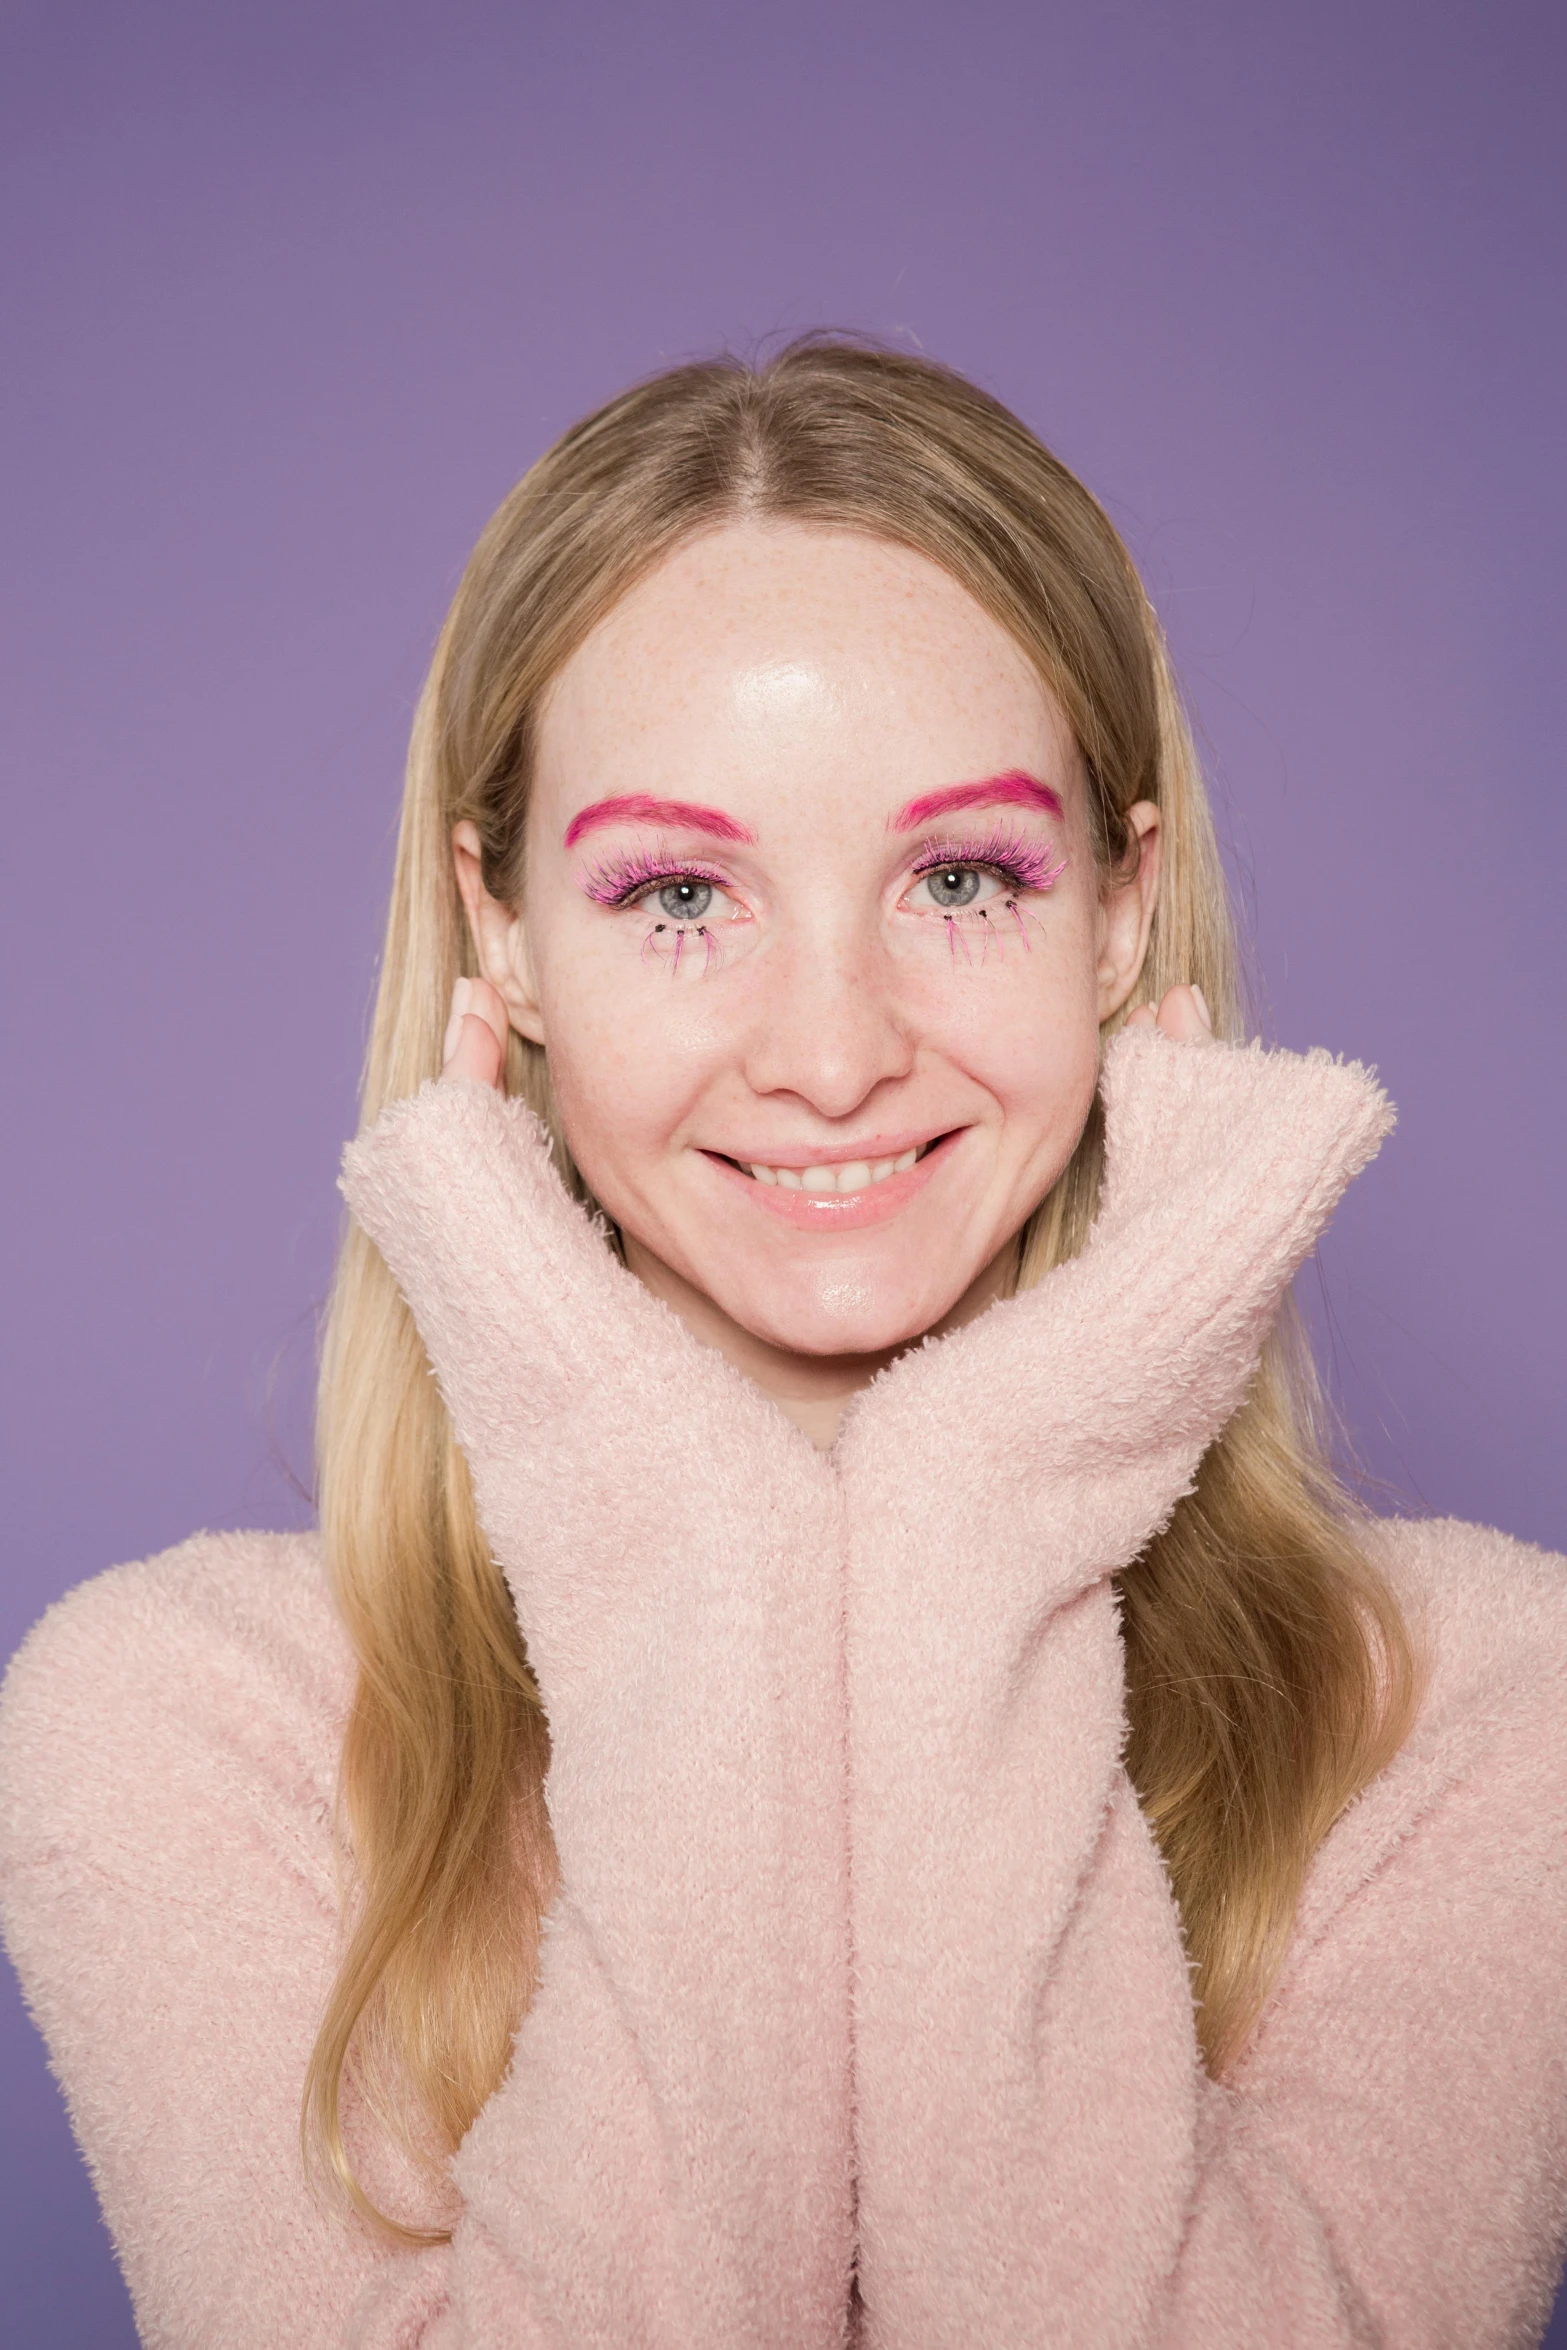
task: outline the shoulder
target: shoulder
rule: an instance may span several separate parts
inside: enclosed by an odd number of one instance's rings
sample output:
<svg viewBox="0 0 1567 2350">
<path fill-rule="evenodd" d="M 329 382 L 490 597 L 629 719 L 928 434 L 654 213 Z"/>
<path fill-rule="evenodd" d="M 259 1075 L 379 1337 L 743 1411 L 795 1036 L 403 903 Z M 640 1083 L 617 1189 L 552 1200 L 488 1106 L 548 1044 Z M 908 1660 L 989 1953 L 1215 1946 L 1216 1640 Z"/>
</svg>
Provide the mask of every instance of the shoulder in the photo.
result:
<svg viewBox="0 0 1567 2350">
<path fill-rule="evenodd" d="M 1416 1848 L 1444 1822 L 1463 1815 L 1465 1867 L 1531 1871 L 1567 1860 L 1567 1558 L 1484 1527 L 1455 1520 L 1374 1521 L 1366 1545 L 1398 1598 L 1423 1668 L 1424 1686 L 1417 1718 L 1399 1754 L 1344 1812 L 1314 1856 L 1298 1914 L 1293 1955 L 1304 1955 L 1357 1891 L 1392 1867 L 1412 1866 Z"/>
<path fill-rule="evenodd" d="M 73 1588 L 45 1612 L 12 1658 L 0 1694 L 0 1870 L 69 1846 L 109 1866 L 130 1865 L 154 1828 L 160 1849 L 178 1838 L 178 1820 L 237 1799 L 318 1812 L 334 1791 L 338 1748 L 353 1686 L 353 1656 L 323 1576 L 319 1538 L 313 1534 L 201 1533 L 155 1557 L 109 1570 Z M 174 1803 L 184 1783 L 199 1800 L 186 1810 Z"/>
<path fill-rule="evenodd" d="M 1497 1724 L 1539 1699 L 1554 1706 L 1567 1673 L 1567 1558 L 1485 1527 L 1452 1519 L 1375 1521 L 1368 1545 L 1402 1603 L 1411 1628 L 1425 1647 L 1430 1680 L 1415 1737 L 1429 1740 L 1482 1717 Z"/>
<path fill-rule="evenodd" d="M 0 1696 L 0 1932 L 65 2097 L 148 2342 L 337 2344 L 347 2339 L 356 2298 L 382 2255 L 368 2230 L 308 2183 L 300 2153 L 301 2100 L 316 2034 L 341 1958 L 340 1852 L 334 1831 L 339 1753 L 355 1675 L 351 1648 L 331 1601 L 315 1536 L 201 1534 L 154 1558 L 112 1569 L 72 1589 L 40 1618 L 10 1664 Z M 419 2180 L 350 2095 L 351 2148 L 372 2195 L 422 2221 L 429 2207 Z"/>
</svg>

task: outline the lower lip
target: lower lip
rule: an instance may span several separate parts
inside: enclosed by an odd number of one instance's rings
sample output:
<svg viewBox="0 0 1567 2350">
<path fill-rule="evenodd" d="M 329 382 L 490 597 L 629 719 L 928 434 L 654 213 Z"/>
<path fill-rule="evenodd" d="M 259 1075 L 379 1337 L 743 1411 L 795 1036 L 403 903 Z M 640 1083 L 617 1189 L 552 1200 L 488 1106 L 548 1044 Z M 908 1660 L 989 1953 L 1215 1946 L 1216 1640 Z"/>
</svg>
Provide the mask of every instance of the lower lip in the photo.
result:
<svg viewBox="0 0 1567 2350">
<path fill-rule="evenodd" d="M 762 1210 L 798 1230 L 822 1233 L 854 1231 L 886 1221 L 901 1211 L 926 1185 L 959 1138 L 957 1131 L 941 1138 L 911 1168 L 851 1194 L 813 1193 L 767 1184 L 739 1170 L 733 1163 L 709 1153 L 702 1154 L 721 1175 L 738 1187 Z"/>
</svg>

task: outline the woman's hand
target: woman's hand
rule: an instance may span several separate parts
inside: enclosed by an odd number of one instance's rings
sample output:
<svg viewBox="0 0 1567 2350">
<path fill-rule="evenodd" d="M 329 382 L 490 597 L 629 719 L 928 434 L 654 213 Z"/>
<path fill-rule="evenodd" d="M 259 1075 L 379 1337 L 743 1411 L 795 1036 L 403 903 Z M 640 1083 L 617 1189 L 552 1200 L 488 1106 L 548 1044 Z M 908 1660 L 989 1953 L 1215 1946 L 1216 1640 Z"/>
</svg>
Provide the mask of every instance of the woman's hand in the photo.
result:
<svg viewBox="0 0 1567 2350">
<path fill-rule="evenodd" d="M 442 1078 L 464 1077 L 500 1089 L 510 1026 L 506 1008 L 498 990 L 484 978 L 459 977 L 454 986 L 450 1015 L 443 1041 Z"/>
<path fill-rule="evenodd" d="M 1153 1005 L 1142 1005 L 1130 1014 L 1125 1024 L 1127 1028 L 1156 1027 L 1174 1041 L 1200 1043 L 1211 1042 L 1213 1034 L 1212 1020 L 1201 990 L 1193 985 L 1181 984 L 1167 991 L 1155 1012 Z"/>
<path fill-rule="evenodd" d="M 644 2350 L 837 2350 L 853 2241 L 849 1919 L 842 1780 L 842 1560 L 834 1476 L 820 1454 L 612 1255 L 595 1223 L 561 1183 L 546 1132 L 522 1100 L 499 1093 L 507 1015 L 495 987 L 468 977 L 454 990 L 440 1079 L 391 1104 L 345 1154 L 344 1191 L 411 1310 L 469 1469 L 479 1526 L 512 1599 L 549 1728 L 548 1822 L 557 1863 L 534 1996 L 516 2028 L 509 2074 L 472 2125 L 451 2174 L 465 2207 L 451 2244 L 373 2338 L 462 2344 L 642 2345 Z"/>
</svg>

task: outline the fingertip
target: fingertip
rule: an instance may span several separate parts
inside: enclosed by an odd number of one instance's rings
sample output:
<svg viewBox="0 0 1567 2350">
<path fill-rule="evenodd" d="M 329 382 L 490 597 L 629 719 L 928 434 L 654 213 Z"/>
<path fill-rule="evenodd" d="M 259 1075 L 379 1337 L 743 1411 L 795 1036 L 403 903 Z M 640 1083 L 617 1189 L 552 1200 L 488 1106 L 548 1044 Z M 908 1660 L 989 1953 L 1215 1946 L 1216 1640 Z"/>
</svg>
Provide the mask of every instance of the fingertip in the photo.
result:
<svg viewBox="0 0 1567 2350">
<path fill-rule="evenodd" d="M 499 1087 L 504 1061 L 503 1049 L 488 1022 L 471 1010 L 456 1017 L 457 1033 L 450 1052 L 446 1056 L 441 1074 L 443 1078 L 466 1078 L 491 1087 Z"/>
<path fill-rule="evenodd" d="M 1212 1041 L 1212 1027 L 1200 991 L 1190 984 L 1182 984 L 1168 990 L 1159 1007 L 1159 1026 L 1176 1042 L 1206 1044 Z"/>
<path fill-rule="evenodd" d="M 460 976 L 454 981 L 449 1018 L 442 1039 L 441 1076 L 469 1078 L 494 1088 L 501 1085 L 509 1026 L 508 1014 L 497 990 L 482 978 Z"/>
<path fill-rule="evenodd" d="M 442 1074 L 447 1071 L 457 1050 L 470 994 L 470 981 L 465 977 L 459 975 L 454 982 L 451 996 L 448 1021 L 443 1036 L 441 1052 Z"/>
<path fill-rule="evenodd" d="M 503 1054 L 510 1032 L 510 1017 L 504 1000 L 494 984 L 482 978 L 473 980 L 470 995 L 466 1008 L 470 1014 L 479 1017 L 492 1033 L 499 1049 Z"/>
<path fill-rule="evenodd" d="M 493 1087 L 499 1085 L 504 1061 L 504 1044 L 491 1024 L 485 1017 L 470 1010 L 464 1017 L 463 1034 L 459 1050 L 466 1060 L 468 1074 Z"/>
</svg>

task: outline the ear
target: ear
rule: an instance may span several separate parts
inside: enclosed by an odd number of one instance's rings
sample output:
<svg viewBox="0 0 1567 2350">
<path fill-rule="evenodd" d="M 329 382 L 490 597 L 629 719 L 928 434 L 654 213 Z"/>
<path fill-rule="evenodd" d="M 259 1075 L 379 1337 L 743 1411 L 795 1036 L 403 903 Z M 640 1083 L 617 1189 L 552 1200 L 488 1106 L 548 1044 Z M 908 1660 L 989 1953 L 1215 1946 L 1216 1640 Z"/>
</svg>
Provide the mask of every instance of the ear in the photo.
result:
<svg viewBox="0 0 1567 2350">
<path fill-rule="evenodd" d="M 521 913 L 490 894 L 482 877 L 482 845 L 476 825 L 465 819 L 452 828 L 452 852 L 457 885 L 464 904 L 479 971 L 501 995 L 512 1027 L 521 1035 L 541 1045 L 545 1042 L 542 1016 Z"/>
<path fill-rule="evenodd" d="M 1136 839 L 1136 864 L 1124 876 L 1115 878 L 1101 896 L 1098 927 L 1098 1016 L 1101 1024 L 1126 1002 L 1136 985 L 1145 960 L 1158 893 L 1162 840 L 1160 812 L 1154 802 L 1136 802 L 1127 811 L 1127 821 Z"/>
</svg>

